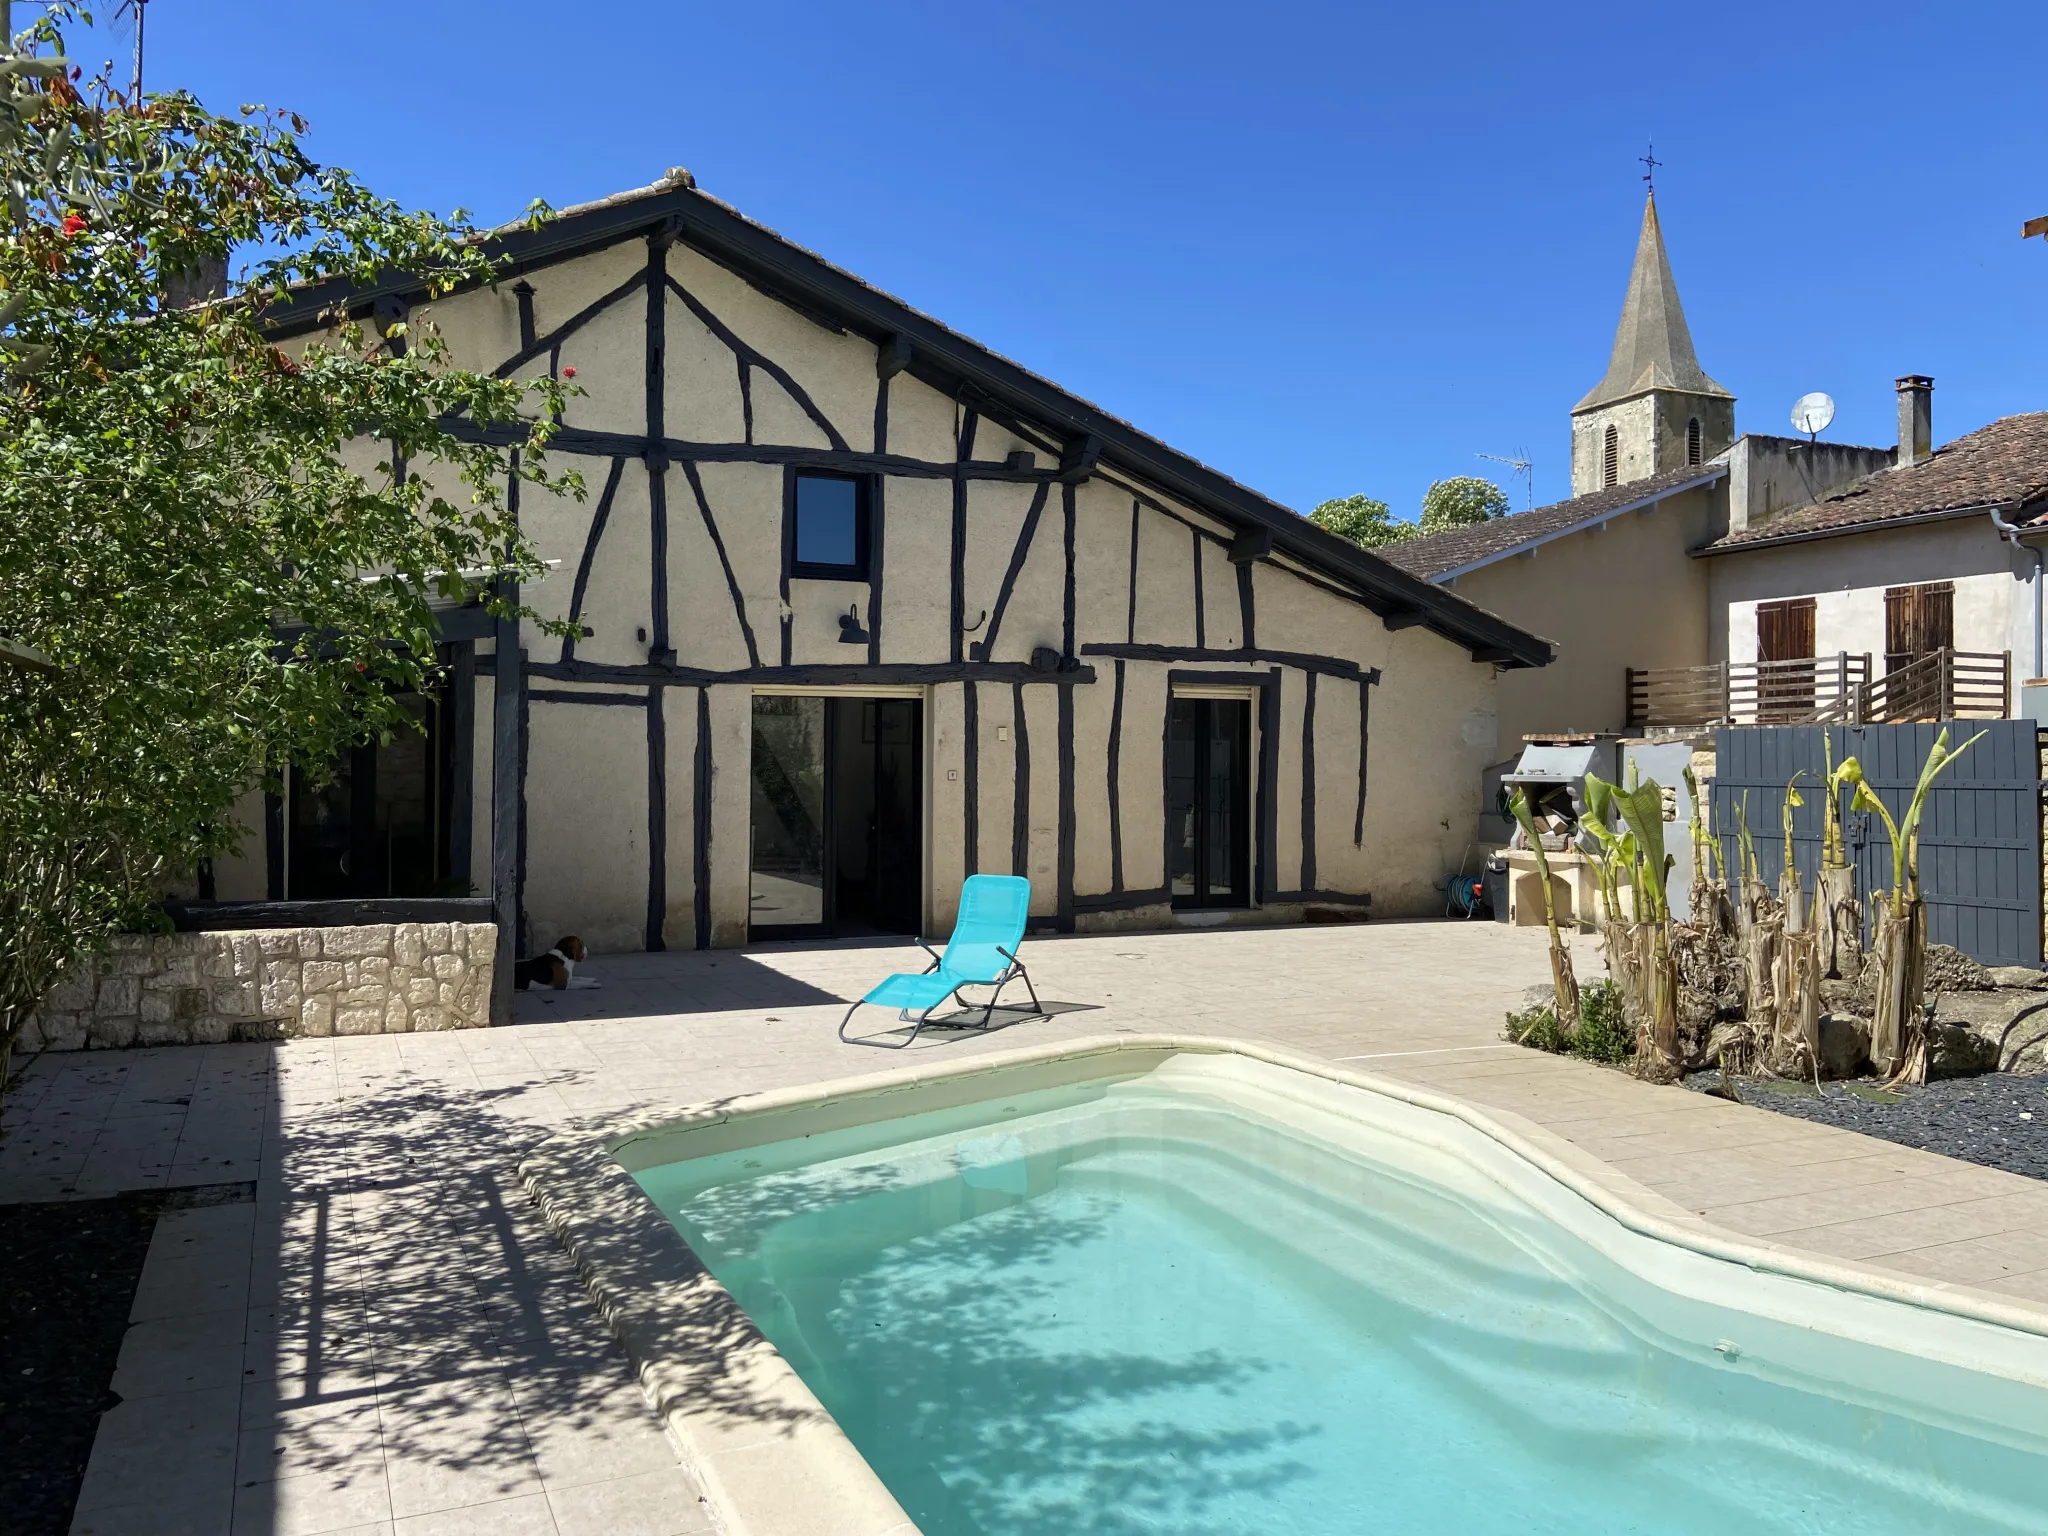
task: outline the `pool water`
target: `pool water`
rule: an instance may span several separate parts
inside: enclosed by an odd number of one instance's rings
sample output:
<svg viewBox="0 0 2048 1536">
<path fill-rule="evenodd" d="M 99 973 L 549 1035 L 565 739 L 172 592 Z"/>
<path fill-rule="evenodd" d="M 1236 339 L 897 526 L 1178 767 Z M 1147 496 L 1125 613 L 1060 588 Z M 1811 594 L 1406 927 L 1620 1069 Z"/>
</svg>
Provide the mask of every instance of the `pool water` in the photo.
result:
<svg viewBox="0 0 2048 1536">
<path fill-rule="evenodd" d="M 2023 1383 L 1974 1394 L 1951 1367 L 1859 1350 L 1852 1386 L 1815 1374 L 1812 1334 L 1697 1300 L 1662 1312 L 1606 1260 L 1444 1158 L 1426 1172 L 1338 1132 L 1324 1112 L 1194 1062 L 1182 1068 L 1064 1087 L 683 1159 L 638 1171 L 638 1181 L 806 1383 L 927 1536 L 1111 1533 L 1907 1533 L 2048 1530 L 2048 1393 Z M 1935 1398 L 2002 1404 L 1995 1424 L 1915 1401 L 1920 1385 L 1947 1381 Z"/>
</svg>

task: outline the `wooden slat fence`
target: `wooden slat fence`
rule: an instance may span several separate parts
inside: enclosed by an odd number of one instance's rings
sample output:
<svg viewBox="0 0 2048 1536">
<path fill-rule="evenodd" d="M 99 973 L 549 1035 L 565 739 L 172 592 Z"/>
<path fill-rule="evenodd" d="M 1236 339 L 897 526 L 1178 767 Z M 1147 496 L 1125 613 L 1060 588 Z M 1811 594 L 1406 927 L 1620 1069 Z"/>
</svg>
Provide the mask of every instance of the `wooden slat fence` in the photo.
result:
<svg viewBox="0 0 2048 1536">
<path fill-rule="evenodd" d="M 1951 748 L 1982 730 L 1986 734 L 1937 780 L 1923 817 L 1920 874 L 1932 941 L 1957 947 L 1986 965 L 2042 964 L 2042 782 L 2033 721 L 1981 720 L 1947 721 Z M 1783 863 L 1782 811 L 1787 783 L 1799 769 L 1804 805 L 1793 810 L 1793 859 L 1809 890 L 1819 865 L 1823 821 L 1824 730 L 1832 740 L 1833 762 L 1856 755 L 1870 784 L 1896 819 L 1903 816 L 1926 755 L 1942 726 L 1933 723 L 1724 728 L 1716 733 L 1717 763 L 1711 798 L 1712 828 L 1730 870 L 1738 867 L 1737 809 L 1747 795 L 1747 817 L 1765 880 L 1775 886 Z M 1892 853 L 1882 821 L 1868 813 L 1850 813 L 1843 824 L 1869 931 L 1869 893 L 1892 886 Z"/>
</svg>

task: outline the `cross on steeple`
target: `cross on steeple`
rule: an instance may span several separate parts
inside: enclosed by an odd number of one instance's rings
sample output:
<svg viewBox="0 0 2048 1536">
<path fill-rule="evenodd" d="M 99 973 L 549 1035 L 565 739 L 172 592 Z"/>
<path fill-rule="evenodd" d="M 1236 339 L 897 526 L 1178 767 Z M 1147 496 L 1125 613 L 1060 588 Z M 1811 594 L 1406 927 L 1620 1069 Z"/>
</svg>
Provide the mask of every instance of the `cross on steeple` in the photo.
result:
<svg viewBox="0 0 2048 1536">
<path fill-rule="evenodd" d="M 1643 157 L 1639 157 L 1640 163 L 1646 164 L 1646 172 L 1642 178 L 1653 195 L 1654 191 L 1654 170 L 1664 162 L 1659 162 L 1654 159 L 1654 145 L 1652 140 L 1649 146 L 1649 152 Z"/>
</svg>

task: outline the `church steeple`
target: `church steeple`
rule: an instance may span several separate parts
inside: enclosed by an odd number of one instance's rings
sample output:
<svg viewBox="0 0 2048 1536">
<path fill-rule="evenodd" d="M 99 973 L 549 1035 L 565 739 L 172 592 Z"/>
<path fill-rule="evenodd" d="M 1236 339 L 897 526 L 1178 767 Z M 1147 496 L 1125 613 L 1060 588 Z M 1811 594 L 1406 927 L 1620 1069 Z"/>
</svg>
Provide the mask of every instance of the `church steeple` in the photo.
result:
<svg viewBox="0 0 2048 1536">
<path fill-rule="evenodd" d="M 1733 396 L 1703 371 L 1698 361 L 1671 270 L 1652 192 L 1647 199 L 1634 263 L 1606 375 L 1573 409 L 1573 490 L 1579 494 L 1701 461 L 1725 449 L 1733 441 Z"/>
</svg>

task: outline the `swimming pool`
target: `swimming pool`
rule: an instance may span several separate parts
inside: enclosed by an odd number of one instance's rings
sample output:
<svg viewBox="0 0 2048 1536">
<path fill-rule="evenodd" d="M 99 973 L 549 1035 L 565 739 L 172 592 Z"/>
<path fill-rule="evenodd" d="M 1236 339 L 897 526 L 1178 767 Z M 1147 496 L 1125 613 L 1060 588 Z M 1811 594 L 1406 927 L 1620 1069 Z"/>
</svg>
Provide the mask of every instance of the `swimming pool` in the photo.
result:
<svg viewBox="0 0 2048 1536">
<path fill-rule="evenodd" d="M 1503 1141 L 1433 1108 L 1245 1053 L 1124 1050 L 1048 1075 L 1041 1061 L 1001 1072 L 636 1133 L 612 1150 L 927 1536 L 1069 1532 L 1821 1532 L 2048 1531 L 2048 1339 L 1956 1311 L 1740 1263 L 1633 1228 Z"/>
</svg>

